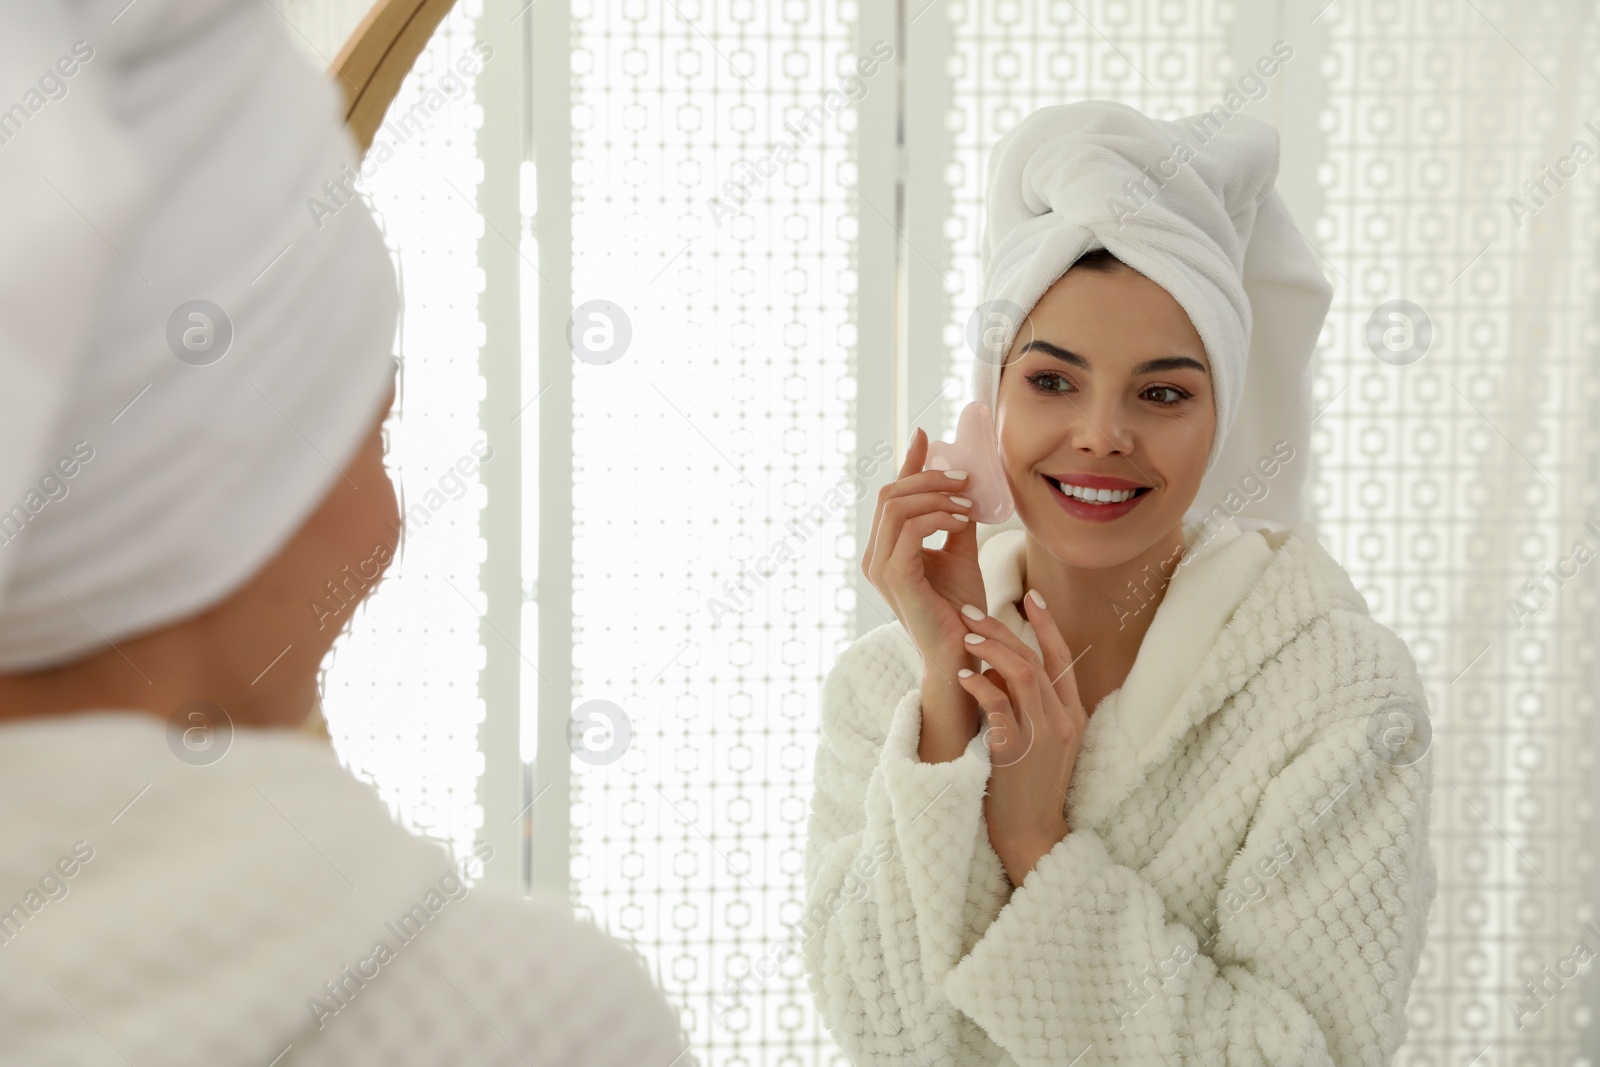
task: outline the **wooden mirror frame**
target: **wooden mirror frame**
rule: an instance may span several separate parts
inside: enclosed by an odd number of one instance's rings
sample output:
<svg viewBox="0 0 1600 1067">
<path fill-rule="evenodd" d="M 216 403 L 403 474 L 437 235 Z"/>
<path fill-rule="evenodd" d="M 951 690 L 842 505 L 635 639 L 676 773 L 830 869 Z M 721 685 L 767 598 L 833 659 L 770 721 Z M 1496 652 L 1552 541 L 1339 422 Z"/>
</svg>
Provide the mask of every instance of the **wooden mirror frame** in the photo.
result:
<svg viewBox="0 0 1600 1067">
<path fill-rule="evenodd" d="M 364 158 L 398 91 L 439 24 L 454 6 L 455 0 L 377 0 L 340 50 L 329 69 L 329 75 L 337 80 L 345 96 L 345 123 Z"/>
</svg>

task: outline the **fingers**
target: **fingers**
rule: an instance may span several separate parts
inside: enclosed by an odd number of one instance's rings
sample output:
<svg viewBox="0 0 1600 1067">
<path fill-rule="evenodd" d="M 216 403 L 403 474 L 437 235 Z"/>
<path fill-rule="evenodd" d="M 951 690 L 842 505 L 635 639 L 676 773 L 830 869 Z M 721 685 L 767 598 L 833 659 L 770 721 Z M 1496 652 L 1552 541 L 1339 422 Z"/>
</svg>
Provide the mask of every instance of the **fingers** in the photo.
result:
<svg viewBox="0 0 1600 1067">
<path fill-rule="evenodd" d="M 968 651 L 998 669 L 1005 678 L 1009 691 L 1025 700 L 1028 693 L 1040 694 L 1049 683 L 1043 662 L 1023 640 L 997 619 L 985 613 L 977 605 L 964 605 L 960 612 L 969 632 L 966 639 Z"/>
<path fill-rule="evenodd" d="M 926 458 L 926 435 L 919 426 L 914 430 L 904 459 L 894 481 L 880 489 L 872 528 L 863 558 L 863 570 L 870 576 L 869 561 L 876 560 L 884 513 L 884 506 L 888 497 L 887 490 L 921 468 Z"/>
<path fill-rule="evenodd" d="M 1048 682 L 1065 708 L 1071 711 L 1083 709 L 1074 668 L 1075 657 L 1059 631 L 1053 616 L 1045 605 L 1042 597 L 1035 588 L 1023 598 L 1025 611 L 1038 639 Z"/>
<path fill-rule="evenodd" d="M 940 547 L 944 551 L 956 556 L 965 557 L 976 563 L 978 558 L 977 521 L 973 519 L 957 528 L 948 536 Z M 938 494 L 952 500 L 961 499 L 970 501 L 970 495 L 961 495 L 958 490 L 957 494 Z M 961 505 L 960 511 L 970 517 L 975 504 Z"/>
<path fill-rule="evenodd" d="M 883 582 L 890 566 L 908 564 L 921 549 L 921 542 L 938 529 L 946 529 L 954 539 L 972 524 L 970 517 L 971 501 L 958 495 L 965 479 L 950 479 L 941 471 L 926 471 L 906 476 L 881 488 L 868 547 L 863 557 L 862 569 L 871 582 L 888 598 Z M 906 523 L 933 512 L 964 515 L 958 522 L 934 521 L 921 523 L 915 537 L 908 537 Z M 915 435 L 903 471 L 913 462 L 920 463 L 925 449 L 923 432 L 919 429 Z M 975 536 L 970 550 L 976 552 Z M 963 542 L 958 550 L 968 552 Z"/>
<path fill-rule="evenodd" d="M 1044 725 L 1047 717 L 1068 714 L 1042 659 L 1016 634 L 994 617 L 983 613 L 975 605 L 967 605 L 960 610 L 963 621 L 969 630 L 966 640 L 968 651 L 994 667 L 1004 678 L 1016 704 L 1024 715 L 1040 717 L 1030 725 Z"/>
<path fill-rule="evenodd" d="M 958 681 L 977 701 L 983 714 L 983 730 L 990 756 L 991 767 L 1006 767 L 1016 764 L 1031 751 L 1036 731 L 1030 716 L 1016 708 L 1002 686 L 1003 680 L 997 671 L 992 668 L 980 674 L 965 669 L 958 673 Z"/>
<path fill-rule="evenodd" d="M 896 519 L 891 525 L 899 531 L 894 541 L 884 538 L 889 557 L 883 561 L 877 572 L 881 578 L 890 579 L 916 563 L 922 550 L 922 542 L 934 532 L 941 529 L 953 532 L 970 524 L 970 517 L 940 508 L 901 521 Z"/>
<path fill-rule="evenodd" d="M 925 432 L 921 427 L 917 427 L 911 436 L 906 455 L 898 475 L 901 479 L 919 470 L 925 461 L 927 450 L 927 440 Z"/>
</svg>

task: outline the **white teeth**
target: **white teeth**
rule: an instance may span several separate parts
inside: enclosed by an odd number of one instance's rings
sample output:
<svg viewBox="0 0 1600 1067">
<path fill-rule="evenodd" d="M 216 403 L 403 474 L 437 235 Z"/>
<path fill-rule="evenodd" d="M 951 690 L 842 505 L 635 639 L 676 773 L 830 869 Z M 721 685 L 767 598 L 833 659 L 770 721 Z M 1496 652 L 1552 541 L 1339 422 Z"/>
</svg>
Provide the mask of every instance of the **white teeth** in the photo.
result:
<svg viewBox="0 0 1600 1067">
<path fill-rule="evenodd" d="M 1054 483 L 1064 494 L 1080 501 L 1103 504 L 1124 502 L 1136 495 L 1136 490 L 1085 489 L 1055 481 Z"/>
</svg>

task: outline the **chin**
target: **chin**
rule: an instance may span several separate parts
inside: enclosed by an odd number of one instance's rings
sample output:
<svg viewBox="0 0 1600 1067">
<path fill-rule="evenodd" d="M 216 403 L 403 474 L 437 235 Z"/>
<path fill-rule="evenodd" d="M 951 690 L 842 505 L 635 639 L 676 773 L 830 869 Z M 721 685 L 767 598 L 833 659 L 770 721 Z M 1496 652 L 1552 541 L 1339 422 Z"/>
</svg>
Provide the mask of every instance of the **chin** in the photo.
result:
<svg viewBox="0 0 1600 1067">
<path fill-rule="evenodd" d="M 1123 517 L 1109 521 L 1082 520 L 1065 513 L 1053 499 L 1030 501 L 1026 508 L 1019 502 L 1019 519 L 1036 541 L 1052 556 L 1068 566 L 1086 570 L 1100 570 L 1116 567 L 1144 554 L 1162 537 L 1158 531 L 1167 531 L 1179 525 L 1179 519 L 1170 520 L 1156 512 L 1141 513 L 1139 507 Z"/>
</svg>

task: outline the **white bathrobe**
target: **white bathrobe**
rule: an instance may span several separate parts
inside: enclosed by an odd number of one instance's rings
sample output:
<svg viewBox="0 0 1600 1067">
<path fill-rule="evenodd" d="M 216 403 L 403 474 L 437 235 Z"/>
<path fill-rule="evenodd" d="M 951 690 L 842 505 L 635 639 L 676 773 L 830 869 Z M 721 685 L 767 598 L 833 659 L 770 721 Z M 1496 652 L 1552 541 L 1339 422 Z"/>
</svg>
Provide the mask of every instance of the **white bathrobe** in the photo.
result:
<svg viewBox="0 0 1600 1067">
<path fill-rule="evenodd" d="M 288 731 L 239 730 L 221 759 L 200 767 L 176 757 L 161 719 L 138 713 L 102 712 L 0 724 L 0 1063 L 8 1067 L 225 1067 L 441 1067 L 446 1064 L 571 1067 L 688 1067 L 699 1062 L 639 957 L 551 897 L 528 899 L 459 881 L 479 868 L 400 828 L 373 789 L 343 770 L 329 747 Z"/>
<path fill-rule="evenodd" d="M 856 1065 L 1194 1065 L 1386 1065 L 1406 1032 L 1405 1001 L 1418 964 L 1437 876 L 1426 838 L 1432 774 L 1422 683 L 1403 641 L 1369 616 L 1364 599 L 1305 522 L 1279 534 L 1226 529 L 1173 578 L 1124 684 L 1093 710 L 1068 792 L 1069 833 L 1013 891 L 988 838 L 981 805 L 991 766 L 980 734 L 957 760 L 937 765 L 919 761 L 921 659 L 898 620 L 878 627 L 847 648 L 826 681 L 806 863 L 805 963 L 820 1013 Z M 1026 535 L 1010 529 L 987 538 L 979 551 L 989 610 L 1038 651 L 1032 626 L 1018 612 Z"/>
</svg>

